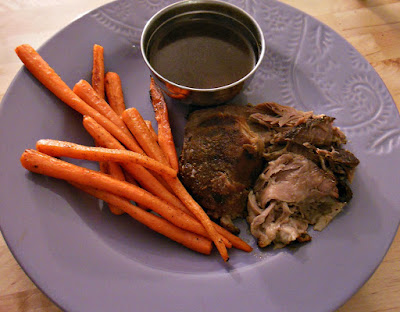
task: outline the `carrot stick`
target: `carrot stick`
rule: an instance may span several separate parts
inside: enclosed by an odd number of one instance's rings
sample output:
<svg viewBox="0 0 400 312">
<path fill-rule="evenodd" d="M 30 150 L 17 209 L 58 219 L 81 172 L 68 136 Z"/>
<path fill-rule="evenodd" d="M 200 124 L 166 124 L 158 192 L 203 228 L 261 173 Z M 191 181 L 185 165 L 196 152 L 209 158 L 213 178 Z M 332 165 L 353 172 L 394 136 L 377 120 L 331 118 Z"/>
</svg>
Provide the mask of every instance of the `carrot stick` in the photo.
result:
<svg viewBox="0 0 400 312">
<path fill-rule="evenodd" d="M 167 107 L 166 103 L 161 90 L 157 87 L 155 83 L 153 78 L 151 78 L 150 89 L 150 95 L 152 102 L 153 107 L 155 114 L 155 118 L 158 124 L 158 143 L 161 148 L 168 159 L 171 167 L 177 170 L 179 169 L 178 160 L 177 154 L 170 126 Z"/>
<path fill-rule="evenodd" d="M 101 173 L 108 174 L 115 177 L 115 178 L 119 178 L 115 176 L 113 174 L 118 172 L 113 169 L 114 170 L 109 170 L 111 164 L 113 166 L 118 166 L 118 164 L 111 162 L 100 161 L 99 164 L 99 168 Z M 109 208 L 111 212 L 117 215 L 120 215 L 124 213 L 122 210 L 117 207 L 113 206 L 108 203 Z M 96 141 L 94 146 L 99 147 L 99 145 Z M 120 169 L 122 174 L 123 176 L 122 170 L 123 169 Z"/>
<path fill-rule="evenodd" d="M 92 79 L 92 84 L 93 88 L 101 98 L 105 98 L 104 76 L 105 72 L 104 59 L 104 49 L 102 46 L 95 44 L 93 47 L 93 58 Z"/>
<path fill-rule="evenodd" d="M 107 162 L 108 166 L 109 175 L 114 178 L 121 181 L 125 181 L 125 176 L 122 169 L 119 164 L 118 164 L 114 162 Z M 116 215 L 121 215 L 125 212 L 123 210 L 116 206 L 109 203 L 108 204 L 109 208 L 112 213 Z"/>
<path fill-rule="evenodd" d="M 213 222 L 213 224 L 216 230 L 222 237 L 227 239 L 230 243 L 231 241 L 232 246 L 243 251 L 248 252 L 250 252 L 254 249 L 240 238 L 219 225 Z"/>
<path fill-rule="evenodd" d="M 151 173 L 141 166 L 133 164 L 124 164 L 123 167 L 128 173 L 132 175 L 135 180 L 144 188 L 151 193 L 161 198 L 172 205 L 176 207 L 185 209 L 185 207 L 179 199 L 165 188 Z M 83 120 L 83 124 L 85 128 L 92 137 L 102 146 L 107 148 L 116 149 L 124 149 L 124 147 L 108 132 L 102 127 L 91 117 L 85 116 Z"/>
<path fill-rule="evenodd" d="M 134 139 L 119 115 L 118 115 L 103 98 L 101 98 L 88 82 L 84 80 L 80 80 L 79 82 L 74 85 L 73 92 L 76 94 L 85 102 L 119 127 L 126 135 L 131 137 L 134 141 Z"/>
<path fill-rule="evenodd" d="M 171 197 L 171 194 L 152 176 L 143 169 L 141 173 L 138 168 L 132 168 L 131 165 L 129 169 L 125 167 L 128 173 L 127 177 L 133 176 L 133 178 L 138 180 L 144 188 L 153 194 L 158 196 L 174 206 L 180 209 L 191 216 L 193 214 L 175 197 Z M 123 146 L 104 129 L 91 118 L 86 116 L 85 115 L 83 124 L 86 129 L 93 137 L 98 144 L 104 147 L 115 149 L 123 149 Z M 235 248 L 248 252 L 252 251 L 252 248 L 242 240 L 217 224 L 213 223 L 214 226 L 218 232 L 229 240 Z"/>
<path fill-rule="evenodd" d="M 56 73 L 41 57 L 30 45 L 25 44 L 17 47 L 15 50 L 18 56 L 30 72 L 34 76 L 48 89 L 62 101 L 69 106 L 83 115 L 91 116 L 94 119 L 128 148 L 133 151 L 140 153 L 143 153 L 140 147 L 129 137 L 113 123 L 107 118 L 102 115 L 86 103 L 75 94 Z"/>
<path fill-rule="evenodd" d="M 99 161 L 99 166 L 100 172 L 107 174 L 109 173 L 109 166 L 108 162 L 105 162 L 101 161 L 100 163 Z M 98 146 L 97 143 L 96 146 Z"/>
<path fill-rule="evenodd" d="M 152 125 L 151 121 L 147 120 L 145 120 L 145 122 L 151 134 L 154 139 L 154 141 L 158 142 L 158 136 L 155 131 Z"/>
<path fill-rule="evenodd" d="M 157 160 L 165 165 L 169 165 L 169 163 L 163 152 L 157 143 L 154 139 L 144 120 L 136 108 L 129 108 L 123 112 L 122 116 L 123 120 L 138 142 L 147 155 L 152 158 Z"/>
<path fill-rule="evenodd" d="M 139 186 L 138 182 L 133 178 L 131 174 L 130 174 L 125 170 L 123 169 L 124 174 L 125 178 L 125 179 L 127 182 L 136 186 Z"/>
<path fill-rule="evenodd" d="M 254 249 L 240 238 L 214 222 L 212 222 L 216 230 L 222 237 L 227 239 L 232 245 L 234 247 L 243 251 L 248 252 L 250 252 Z M 184 212 L 193 217 L 194 216 L 185 206 L 184 208 L 186 209 L 182 209 L 182 207 L 177 207 L 179 208 Z M 225 242 L 225 245 L 229 248 L 227 244 Z"/>
<path fill-rule="evenodd" d="M 228 253 L 222 239 L 222 237 L 216 230 L 212 222 L 208 216 L 197 202 L 190 195 L 177 177 L 173 178 L 167 178 L 166 180 L 173 190 L 178 197 L 193 214 L 199 222 L 203 225 L 207 232 L 208 232 L 209 236 L 216 246 L 218 250 L 224 261 L 228 261 L 229 259 Z"/>
<path fill-rule="evenodd" d="M 127 213 L 136 220 L 153 230 L 181 244 L 190 249 L 208 255 L 211 253 L 212 245 L 210 240 L 204 237 L 182 229 L 163 219 L 151 213 L 145 211 L 131 204 L 127 200 L 107 192 L 74 183 L 71 184 L 93 196 L 108 202 L 112 202 L 114 206 L 118 207 Z"/>
<path fill-rule="evenodd" d="M 123 163 L 133 163 L 141 165 L 156 172 L 161 175 L 173 177 L 177 175 L 177 173 L 174 169 L 162 164 L 155 160 L 146 156 L 130 151 L 118 149 L 112 149 L 100 147 L 91 147 L 63 141 L 42 139 L 37 142 L 36 145 L 37 150 L 51 156 L 60 157 L 66 157 L 89 160 L 96 161 L 105 161 Z"/>
<path fill-rule="evenodd" d="M 125 107 L 124 97 L 123 95 L 122 86 L 120 78 L 118 74 L 113 72 L 107 72 L 105 76 L 105 88 L 107 97 L 109 104 L 114 111 L 120 116 L 121 116 L 123 112 L 126 108 Z"/>
<path fill-rule="evenodd" d="M 28 170 L 37 173 L 95 188 L 109 192 L 113 194 L 127 198 L 136 202 L 141 205 L 154 211 L 177 226 L 183 229 L 202 235 L 208 235 L 203 226 L 198 221 L 176 208 L 166 203 L 157 197 L 140 188 L 126 182 L 120 181 L 102 173 L 72 164 L 34 150 L 28 149 L 21 155 L 21 164 Z M 116 205 L 110 198 L 105 201 Z"/>
</svg>

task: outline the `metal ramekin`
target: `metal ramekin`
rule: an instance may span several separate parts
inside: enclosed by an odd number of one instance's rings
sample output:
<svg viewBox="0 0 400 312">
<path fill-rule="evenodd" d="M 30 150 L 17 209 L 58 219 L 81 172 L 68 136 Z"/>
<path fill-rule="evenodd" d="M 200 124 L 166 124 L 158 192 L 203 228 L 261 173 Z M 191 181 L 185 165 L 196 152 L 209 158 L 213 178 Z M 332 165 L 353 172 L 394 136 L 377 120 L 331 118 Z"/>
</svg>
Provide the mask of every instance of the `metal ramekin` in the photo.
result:
<svg viewBox="0 0 400 312">
<path fill-rule="evenodd" d="M 143 57 L 150 70 L 152 75 L 156 82 L 167 95 L 186 104 L 194 104 L 204 106 L 217 105 L 229 101 L 239 93 L 243 88 L 244 84 L 248 82 L 261 63 L 265 50 L 265 43 L 262 30 L 256 21 L 247 13 L 243 10 L 231 4 L 225 2 L 213 0 L 185 0 L 170 5 L 161 10 L 151 17 L 144 27 L 141 38 L 141 49 Z M 149 41 L 154 33 L 167 22 L 173 19 L 178 19 L 189 16 L 187 14 L 202 14 L 205 16 L 212 16 L 213 20 L 225 20 L 229 19 L 230 24 L 239 27 L 244 27 L 252 38 L 248 38 L 252 45 L 256 56 L 256 63 L 252 70 L 244 77 L 228 85 L 215 88 L 205 89 L 193 88 L 180 85 L 168 80 L 158 73 L 150 64 L 147 55 L 149 46 Z"/>
</svg>

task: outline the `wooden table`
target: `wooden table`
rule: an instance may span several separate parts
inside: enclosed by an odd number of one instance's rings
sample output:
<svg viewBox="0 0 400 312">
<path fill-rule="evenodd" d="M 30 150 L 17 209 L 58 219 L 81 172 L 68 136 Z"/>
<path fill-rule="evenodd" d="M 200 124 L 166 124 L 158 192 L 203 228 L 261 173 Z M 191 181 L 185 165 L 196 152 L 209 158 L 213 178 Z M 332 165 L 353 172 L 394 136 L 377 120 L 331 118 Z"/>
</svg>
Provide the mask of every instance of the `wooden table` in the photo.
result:
<svg viewBox="0 0 400 312">
<path fill-rule="evenodd" d="M 400 1 L 387 0 L 283 0 L 281 1 L 293 6 L 315 17 L 335 30 L 352 44 L 373 66 L 385 82 L 399 109 L 400 106 Z M 21 64 L 15 55 L 14 48 L 19 44 L 28 43 L 38 48 L 43 42 L 82 13 L 108 2 L 107 0 L 20 0 L 16 1 L 0 0 L 0 99 L 1 99 Z M 400 311 L 400 232 L 398 232 L 390 249 L 382 263 L 368 282 L 345 304 L 337 311 L 344 312 Z M 21 269 L 13 257 L 0 234 L 0 311 L 60 311 L 57 307 L 34 285 Z"/>
</svg>

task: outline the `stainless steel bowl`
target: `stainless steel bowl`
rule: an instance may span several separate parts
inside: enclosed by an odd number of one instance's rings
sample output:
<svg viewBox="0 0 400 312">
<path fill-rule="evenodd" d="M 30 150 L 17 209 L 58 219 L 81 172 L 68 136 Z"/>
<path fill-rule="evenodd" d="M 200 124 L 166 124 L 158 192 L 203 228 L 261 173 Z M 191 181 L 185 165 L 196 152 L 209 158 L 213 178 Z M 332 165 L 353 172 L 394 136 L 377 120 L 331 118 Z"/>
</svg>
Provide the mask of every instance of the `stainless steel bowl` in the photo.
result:
<svg viewBox="0 0 400 312">
<path fill-rule="evenodd" d="M 186 104 L 194 104 L 204 106 L 217 105 L 229 101 L 238 94 L 249 81 L 261 63 L 265 50 L 265 43 L 262 31 L 256 21 L 247 13 L 243 10 L 231 4 L 225 2 L 213 0 L 185 0 L 168 6 L 156 13 L 146 24 L 143 30 L 141 38 L 141 49 L 143 57 L 150 70 L 152 75 L 156 82 L 167 95 Z M 149 54 L 150 42 L 155 38 L 152 38 L 157 31 L 168 23 L 173 22 L 178 22 L 182 19 L 190 19 L 191 16 L 201 17 L 207 19 L 211 19 L 215 22 L 228 23 L 232 27 L 236 29 L 243 34 L 253 48 L 255 56 L 255 63 L 253 68 L 242 78 L 230 84 L 214 88 L 204 89 L 188 87 L 167 79 L 155 70 L 149 60 Z"/>
</svg>

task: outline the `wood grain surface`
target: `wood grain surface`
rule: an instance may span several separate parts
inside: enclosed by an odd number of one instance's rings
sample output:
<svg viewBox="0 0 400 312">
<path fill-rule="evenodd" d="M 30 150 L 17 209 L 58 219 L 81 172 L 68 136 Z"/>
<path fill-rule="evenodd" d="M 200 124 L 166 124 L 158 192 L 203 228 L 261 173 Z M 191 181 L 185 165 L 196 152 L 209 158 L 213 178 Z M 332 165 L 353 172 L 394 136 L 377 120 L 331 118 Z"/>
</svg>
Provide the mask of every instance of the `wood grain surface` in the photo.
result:
<svg viewBox="0 0 400 312">
<path fill-rule="evenodd" d="M 352 44 L 371 64 L 382 78 L 394 99 L 398 108 L 400 108 L 400 1 L 387 0 L 283 0 L 281 1 L 311 15 L 332 28 Z M 21 65 L 14 52 L 14 48 L 23 43 L 28 43 L 37 48 L 55 33 L 80 15 L 110 1 L 102 0 L 13 0 L 0 0 L 0 101 Z M 400 311 L 400 232 L 398 232 L 391 247 L 383 261 L 367 283 L 348 301 L 337 311 L 349 312 Z M 0 311 L 24 311 L 61 311 L 27 277 L 13 257 L 0 233 Z"/>
</svg>

